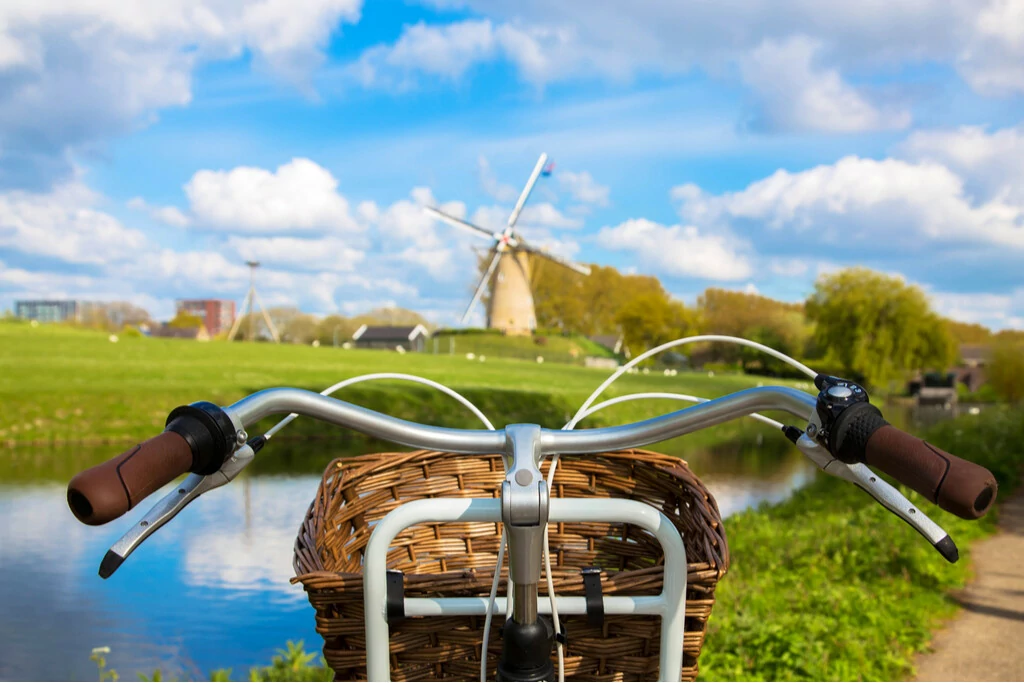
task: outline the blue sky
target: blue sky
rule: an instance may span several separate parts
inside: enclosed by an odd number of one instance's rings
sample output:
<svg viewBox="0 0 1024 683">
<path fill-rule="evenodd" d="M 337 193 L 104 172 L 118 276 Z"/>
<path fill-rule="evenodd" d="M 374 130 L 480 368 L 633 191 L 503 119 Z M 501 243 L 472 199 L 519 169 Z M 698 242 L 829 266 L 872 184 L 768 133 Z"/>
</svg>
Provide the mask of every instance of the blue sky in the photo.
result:
<svg viewBox="0 0 1024 683">
<path fill-rule="evenodd" d="M 165 3 L 57 1 L 50 3 L 10 2 L 0 10 L 0 308 L 22 297 L 128 299 L 168 318 L 178 297 L 242 297 L 246 285 L 245 258 L 262 260 L 261 291 L 266 301 L 326 315 L 397 303 L 453 324 L 470 295 L 477 239 L 424 217 L 422 204 L 436 204 L 474 221 L 500 227 L 541 151 L 556 160 L 555 174 L 542 180 L 520 222 L 524 235 L 568 257 L 658 275 L 673 294 L 688 302 L 712 284 L 801 301 L 822 272 L 859 264 L 900 275 L 923 286 L 943 314 L 1000 328 L 1024 325 L 1024 0 L 909 1 L 846 6 L 786 0 L 741 3 L 653 2 L 502 0 L 437 0 L 418 3 L 348 0 L 181 0 Z"/>
</svg>

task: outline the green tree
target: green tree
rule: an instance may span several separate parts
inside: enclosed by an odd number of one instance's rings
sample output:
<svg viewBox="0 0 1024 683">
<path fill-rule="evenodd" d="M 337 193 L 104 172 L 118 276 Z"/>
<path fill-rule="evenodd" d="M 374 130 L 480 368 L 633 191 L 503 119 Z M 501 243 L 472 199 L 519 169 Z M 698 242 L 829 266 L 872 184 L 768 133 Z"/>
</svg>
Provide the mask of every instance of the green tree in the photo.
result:
<svg viewBox="0 0 1024 683">
<path fill-rule="evenodd" d="M 958 345 L 972 344 L 985 344 L 990 342 L 992 337 L 992 332 L 987 328 L 979 324 L 967 323 L 950 319 L 946 319 L 946 324 L 953 338 Z"/>
<path fill-rule="evenodd" d="M 694 327 L 694 314 L 680 302 L 659 294 L 645 293 L 631 300 L 630 305 L 622 309 L 615 320 L 623 332 L 623 337 L 627 346 L 636 354 L 690 333 Z"/>
<path fill-rule="evenodd" d="M 354 322 L 338 314 L 333 314 L 324 317 L 317 323 L 316 336 L 322 346 L 332 346 L 336 340 L 339 345 L 348 340 L 358 327 Z"/>
<path fill-rule="evenodd" d="M 829 359 L 839 363 L 849 375 L 863 379 L 876 387 L 900 378 L 911 371 L 926 368 L 946 369 L 956 358 L 955 342 L 944 320 L 932 312 L 923 291 L 906 283 L 901 279 L 862 268 L 852 268 L 822 276 L 816 283 L 814 292 L 805 305 L 808 318 L 816 324 L 815 337 L 819 346 L 827 351 Z"/>
<path fill-rule="evenodd" d="M 184 311 L 178 311 L 174 318 L 166 324 L 170 327 L 184 329 L 192 329 L 201 327 L 204 324 L 202 318 Z"/>
<path fill-rule="evenodd" d="M 1002 339 L 994 345 L 990 362 L 988 368 L 989 381 L 998 396 L 1009 403 L 1018 403 L 1024 400 L 1024 344 L 1008 339 Z"/>
</svg>

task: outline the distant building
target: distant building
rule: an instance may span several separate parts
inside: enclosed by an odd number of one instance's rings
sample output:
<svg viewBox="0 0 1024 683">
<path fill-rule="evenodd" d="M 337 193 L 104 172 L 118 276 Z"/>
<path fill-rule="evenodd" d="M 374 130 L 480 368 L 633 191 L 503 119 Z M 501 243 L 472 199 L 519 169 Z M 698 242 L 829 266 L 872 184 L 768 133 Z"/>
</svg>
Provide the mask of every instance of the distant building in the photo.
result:
<svg viewBox="0 0 1024 683">
<path fill-rule="evenodd" d="M 231 300 L 209 299 L 199 299 L 195 300 L 177 300 L 177 310 L 198 317 L 202 320 L 209 335 L 214 336 L 220 333 L 229 331 L 235 319 L 236 313 L 235 302 Z"/>
<path fill-rule="evenodd" d="M 204 324 L 194 328 L 182 328 L 169 326 L 166 323 L 159 326 L 152 328 L 149 333 L 151 337 L 166 338 L 186 339 L 198 341 L 208 341 L 212 338 Z"/>
<path fill-rule="evenodd" d="M 59 322 L 78 319 L 79 311 L 79 305 L 78 301 L 58 300 L 28 300 L 15 302 L 15 315 L 20 318 L 42 322 Z"/>
<path fill-rule="evenodd" d="M 353 340 L 358 348 L 367 348 L 395 350 L 399 347 L 406 351 L 422 352 L 425 348 L 426 340 L 430 335 L 423 325 L 409 326 L 372 326 L 362 325 L 353 335 Z"/>
</svg>

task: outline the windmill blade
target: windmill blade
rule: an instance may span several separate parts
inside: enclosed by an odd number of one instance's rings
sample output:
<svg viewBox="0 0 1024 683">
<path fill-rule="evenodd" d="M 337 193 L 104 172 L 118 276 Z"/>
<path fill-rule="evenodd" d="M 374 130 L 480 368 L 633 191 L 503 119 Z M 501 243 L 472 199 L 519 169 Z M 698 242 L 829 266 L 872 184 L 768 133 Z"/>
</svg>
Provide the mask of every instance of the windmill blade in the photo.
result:
<svg viewBox="0 0 1024 683">
<path fill-rule="evenodd" d="M 542 249 L 534 247 L 526 243 L 520 238 L 518 244 L 517 248 L 546 259 L 570 269 L 580 274 L 588 276 L 592 273 L 588 266 L 565 259 Z"/>
<path fill-rule="evenodd" d="M 522 192 L 508 221 L 508 227 L 512 228 L 516 223 L 523 208 L 547 161 L 547 157 L 546 153 L 542 153 L 539 158 L 537 163 Z"/>
<path fill-rule="evenodd" d="M 503 254 L 503 250 L 499 248 L 494 248 L 494 256 L 490 263 L 488 268 L 483 275 L 463 316 L 461 322 L 465 324 L 473 308 L 482 295 L 485 288 L 500 260 Z"/>
<path fill-rule="evenodd" d="M 425 212 L 451 225 L 465 229 L 480 235 L 496 239 L 500 239 L 500 234 L 492 232 L 480 227 L 447 214 L 433 207 L 425 206 L 424 208 Z"/>
</svg>

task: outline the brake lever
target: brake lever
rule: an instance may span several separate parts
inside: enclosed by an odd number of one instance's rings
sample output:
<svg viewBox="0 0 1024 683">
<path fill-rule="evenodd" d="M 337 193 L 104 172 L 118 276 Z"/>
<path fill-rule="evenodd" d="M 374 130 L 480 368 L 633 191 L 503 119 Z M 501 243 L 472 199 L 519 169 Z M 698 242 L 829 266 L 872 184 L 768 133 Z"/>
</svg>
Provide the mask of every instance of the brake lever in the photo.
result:
<svg viewBox="0 0 1024 683">
<path fill-rule="evenodd" d="M 250 440 L 229 457 L 218 471 L 209 475 L 190 474 L 182 483 L 150 509 L 142 519 L 138 522 L 108 550 L 101 563 L 99 570 L 99 576 L 104 579 L 109 578 L 137 547 L 199 496 L 230 483 L 254 458 L 255 454 L 263 444 L 262 437 Z"/>
<path fill-rule="evenodd" d="M 852 483 L 862 489 L 892 513 L 907 523 L 925 537 L 948 562 L 955 563 L 959 558 L 958 549 L 949 535 L 896 489 L 886 482 L 865 465 L 860 463 L 849 465 L 836 458 L 815 440 L 803 433 L 795 443 L 800 450 L 825 473 Z"/>
</svg>

